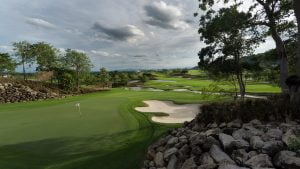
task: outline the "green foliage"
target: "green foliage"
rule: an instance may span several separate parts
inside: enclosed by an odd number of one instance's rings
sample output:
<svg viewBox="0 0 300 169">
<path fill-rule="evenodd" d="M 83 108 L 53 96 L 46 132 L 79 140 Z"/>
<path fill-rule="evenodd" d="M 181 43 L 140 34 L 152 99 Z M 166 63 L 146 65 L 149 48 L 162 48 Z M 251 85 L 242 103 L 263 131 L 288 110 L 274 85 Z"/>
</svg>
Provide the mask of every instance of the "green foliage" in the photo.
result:
<svg viewBox="0 0 300 169">
<path fill-rule="evenodd" d="M 70 91 L 74 89 L 75 85 L 75 80 L 72 74 L 67 72 L 64 72 L 64 73 L 59 76 L 58 75 L 59 85 L 60 83 L 60 88 L 62 88 L 62 89 Z"/>
<path fill-rule="evenodd" d="M 19 63 L 20 64 L 22 64 L 23 68 L 23 76 L 25 81 L 26 79 L 26 75 L 25 64 L 32 64 L 35 60 L 35 59 L 32 48 L 32 44 L 26 41 L 20 41 L 22 42 L 17 42 L 13 43 L 13 50 L 15 51 L 15 55 L 18 57 Z"/>
<path fill-rule="evenodd" d="M 257 119 L 263 121 L 280 121 L 285 122 L 285 119 L 289 117 L 293 119 L 300 119 L 300 107 L 291 102 L 288 96 L 275 96 L 270 98 L 267 100 L 263 99 L 259 99 L 253 100 L 249 99 L 245 101 L 240 101 L 220 103 L 214 103 L 201 106 L 201 113 L 196 118 L 199 123 L 203 123 L 207 124 L 213 122 L 221 123 L 224 122 L 228 122 L 232 121 L 236 119 L 240 119 L 244 122 L 248 122 L 252 120 Z"/>
<path fill-rule="evenodd" d="M 0 53 L 0 75 L 2 75 L 6 73 L 9 73 L 14 72 L 17 65 L 15 61 L 12 59 L 8 53 Z"/>
<path fill-rule="evenodd" d="M 298 138 L 292 138 L 289 140 L 288 141 L 288 149 L 292 151 L 295 151 L 300 150 L 300 137 L 296 137 Z"/>
<path fill-rule="evenodd" d="M 108 72 L 105 68 L 101 68 L 100 71 L 99 75 L 99 79 L 101 84 L 106 85 L 110 82 L 110 76 Z"/>
<path fill-rule="evenodd" d="M 63 63 L 65 63 L 66 68 L 69 69 L 74 70 L 77 89 L 79 92 L 80 80 L 84 77 L 85 73 L 89 72 L 92 66 L 92 65 L 89 58 L 85 53 L 79 52 L 75 50 L 67 49 L 66 54 L 63 59 Z"/>
<path fill-rule="evenodd" d="M 44 42 L 39 42 L 32 45 L 33 54 L 36 58 L 37 63 L 38 65 L 37 70 L 40 71 L 51 71 L 53 68 L 58 66 L 58 50 L 56 49 L 51 45 Z"/>
<path fill-rule="evenodd" d="M 139 75 L 140 81 L 144 83 L 149 81 L 149 77 L 145 74 L 142 74 L 140 77 Z"/>
</svg>

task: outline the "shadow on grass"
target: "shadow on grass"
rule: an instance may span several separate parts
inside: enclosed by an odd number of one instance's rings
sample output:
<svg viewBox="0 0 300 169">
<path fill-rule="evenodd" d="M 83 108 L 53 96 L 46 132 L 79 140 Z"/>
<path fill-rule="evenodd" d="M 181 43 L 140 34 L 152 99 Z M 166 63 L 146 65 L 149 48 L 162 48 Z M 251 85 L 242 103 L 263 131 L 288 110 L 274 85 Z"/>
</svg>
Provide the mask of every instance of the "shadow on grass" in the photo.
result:
<svg viewBox="0 0 300 169">
<path fill-rule="evenodd" d="M 0 146 L 0 168 L 7 169 L 76 169 L 121 169 L 138 169 L 144 156 L 146 147 L 148 146 L 153 139 L 153 131 L 150 127 L 145 129 L 125 132 L 107 136 L 78 137 L 72 137 L 48 139 L 38 141 L 28 142 L 12 145 Z"/>
</svg>

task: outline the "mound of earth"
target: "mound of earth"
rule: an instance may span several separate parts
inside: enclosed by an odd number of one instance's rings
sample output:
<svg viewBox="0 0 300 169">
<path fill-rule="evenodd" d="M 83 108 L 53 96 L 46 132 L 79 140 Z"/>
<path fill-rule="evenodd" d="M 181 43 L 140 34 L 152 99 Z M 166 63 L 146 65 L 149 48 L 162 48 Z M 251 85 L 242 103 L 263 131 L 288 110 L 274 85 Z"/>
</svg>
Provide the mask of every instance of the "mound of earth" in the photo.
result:
<svg viewBox="0 0 300 169">
<path fill-rule="evenodd" d="M 172 130 L 165 136 L 149 147 L 147 154 L 147 159 L 144 161 L 142 169 L 268 169 L 300 169 L 300 153 L 299 146 L 291 149 L 291 140 L 296 140 L 300 135 L 300 127 L 299 122 L 291 121 L 287 123 L 282 123 L 272 122 L 264 124 L 258 120 L 253 120 L 247 123 L 242 123 L 241 120 L 235 120 L 231 122 L 218 124 L 212 122 L 206 126 L 197 127 L 188 125 L 192 123 L 187 123 L 181 128 Z"/>
</svg>

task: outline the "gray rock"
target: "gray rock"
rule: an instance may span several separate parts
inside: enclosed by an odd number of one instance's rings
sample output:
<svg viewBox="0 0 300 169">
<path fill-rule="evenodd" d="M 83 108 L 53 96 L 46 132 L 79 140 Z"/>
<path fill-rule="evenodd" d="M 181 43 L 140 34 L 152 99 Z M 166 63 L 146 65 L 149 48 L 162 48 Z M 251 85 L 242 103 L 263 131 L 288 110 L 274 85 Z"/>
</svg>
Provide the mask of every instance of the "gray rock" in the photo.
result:
<svg viewBox="0 0 300 169">
<path fill-rule="evenodd" d="M 250 140 L 250 147 L 255 150 L 257 150 L 261 149 L 264 145 L 264 143 L 262 139 L 258 136 L 252 136 Z"/>
<path fill-rule="evenodd" d="M 260 125 L 262 125 L 261 121 L 260 121 L 256 119 L 253 120 L 249 122 L 249 123 L 255 126 Z"/>
<path fill-rule="evenodd" d="M 269 142 L 265 142 L 263 148 L 262 147 L 262 152 L 269 155 L 273 155 L 277 153 L 282 150 L 283 150 L 284 147 L 283 142 L 279 141 L 267 141 Z"/>
<path fill-rule="evenodd" d="M 221 133 L 219 135 L 219 139 L 225 151 L 230 151 L 233 147 L 234 138 L 232 136 Z"/>
<path fill-rule="evenodd" d="M 165 151 L 164 154 L 164 159 L 168 159 L 174 154 L 178 152 L 178 149 L 173 147 L 174 148 L 171 148 Z"/>
<path fill-rule="evenodd" d="M 278 167 L 286 169 L 299 169 L 300 167 L 300 158 L 298 157 L 296 157 L 296 153 L 289 151 L 280 151 L 274 158 L 274 164 L 277 168 Z"/>
<path fill-rule="evenodd" d="M 198 146 L 194 146 L 193 148 L 192 146 L 191 154 L 194 154 L 192 155 L 198 156 L 202 154 L 202 151 L 200 147 Z"/>
<path fill-rule="evenodd" d="M 171 146 L 174 145 L 179 142 L 179 141 L 178 137 L 173 137 L 169 139 L 167 143 L 167 144 Z"/>
<path fill-rule="evenodd" d="M 235 164 L 235 162 L 225 153 L 216 145 L 212 145 L 210 150 L 209 153 L 214 160 L 219 164 L 227 163 L 231 164 Z"/>
<path fill-rule="evenodd" d="M 220 124 L 219 127 L 222 128 L 226 127 L 228 125 L 224 122 Z"/>
<path fill-rule="evenodd" d="M 187 159 L 183 164 L 181 168 L 182 169 L 196 169 L 197 165 L 195 164 L 194 157 L 190 157 L 192 158 Z"/>
<path fill-rule="evenodd" d="M 279 129 L 269 129 L 266 134 L 266 136 L 272 139 L 281 140 L 283 135 L 283 132 Z"/>
<path fill-rule="evenodd" d="M 202 145 L 202 149 L 205 151 L 209 151 L 212 145 L 218 145 L 219 147 L 220 143 L 220 142 L 213 137 L 211 136 L 210 135 Z"/>
<path fill-rule="evenodd" d="M 178 160 L 176 156 L 175 155 L 171 155 L 173 156 L 171 157 L 167 166 L 167 169 L 176 169 L 176 164 Z"/>
<path fill-rule="evenodd" d="M 188 157 L 190 153 L 191 149 L 187 144 L 183 146 L 182 146 L 180 150 L 179 148 L 178 155 L 179 159 L 182 159 L 180 160 L 188 158 Z"/>
<path fill-rule="evenodd" d="M 215 164 L 202 164 L 204 165 L 200 165 L 197 169 L 214 169 L 218 166 Z"/>
<path fill-rule="evenodd" d="M 257 155 L 251 158 L 247 161 L 246 160 L 245 165 L 252 168 L 259 167 L 273 167 L 273 165 L 269 156 L 265 154 L 261 154 Z"/>
<path fill-rule="evenodd" d="M 190 142 L 191 146 L 203 144 L 206 140 L 206 136 L 202 134 L 199 133 L 199 134 L 194 135 L 190 137 Z"/>
<path fill-rule="evenodd" d="M 250 135 L 250 133 L 244 129 L 240 129 L 235 131 L 232 133 L 233 138 L 238 139 L 240 139 L 249 140 L 252 135 Z"/>
<path fill-rule="evenodd" d="M 205 152 L 207 153 L 204 153 L 200 156 L 199 163 L 202 165 L 215 164 L 213 159 L 212 158 L 209 153 Z"/>
<path fill-rule="evenodd" d="M 164 157 L 162 152 L 157 152 L 159 153 L 156 153 L 154 160 L 155 165 L 158 167 L 163 167 L 164 165 Z"/>
<path fill-rule="evenodd" d="M 248 160 L 249 156 L 247 152 L 243 149 L 238 149 L 240 150 L 234 150 L 231 156 L 232 156 L 232 158 L 237 164 L 242 165 Z"/>
<path fill-rule="evenodd" d="M 240 140 L 234 140 L 232 144 L 233 144 L 233 148 L 234 147 L 237 149 L 248 149 L 250 146 L 250 144 L 246 141 L 242 139 L 238 139 Z"/>
<path fill-rule="evenodd" d="M 242 126 L 242 121 L 239 119 L 237 119 L 233 121 L 228 123 L 227 126 L 229 128 L 241 128 Z"/>
<path fill-rule="evenodd" d="M 207 137 L 210 136 L 216 136 L 221 132 L 220 128 L 213 128 L 215 129 L 210 129 L 205 132 L 205 134 Z"/>
<path fill-rule="evenodd" d="M 252 126 L 249 126 L 245 127 L 245 128 L 248 134 L 250 134 L 250 136 L 261 136 L 265 133 L 263 131 L 256 128 Z"/>
<path fill-rule="evenodd" d="M 220 165 L 218 169 L 249 169 L 251 168 L 242 167 L 236 166 L 238 165 L 227 164 L 223 164 L 221 165 Z"/>
</svg>

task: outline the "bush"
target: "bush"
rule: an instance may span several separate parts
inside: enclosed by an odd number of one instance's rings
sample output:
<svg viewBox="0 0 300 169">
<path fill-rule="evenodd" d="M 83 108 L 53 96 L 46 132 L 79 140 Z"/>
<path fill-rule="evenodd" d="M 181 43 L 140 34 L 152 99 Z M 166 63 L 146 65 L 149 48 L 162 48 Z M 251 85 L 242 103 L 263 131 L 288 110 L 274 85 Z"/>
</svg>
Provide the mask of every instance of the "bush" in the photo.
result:
<svg viewBox="0 0 300 169">
<path fill-rule="evenodd" d="M 292 151 L 295 151 L 300 150 L 300 137 L 292 139 L 289 140 L 288 149 Z"/>
<path fill-rule="evenodd" d="M 201 106 L 201 112 L 196 118 L 196 123 L 202 123 L 206 124 L 214 122 L 220 123 L 225 122 L 229 122 L 235 119 L 240 119 L 244 122 L 248 122 L 254 119 L 257 119 L 263 121 L 276 121 L 285 122 L 286 118 L 295 119 L 300 119 L 300 110 L 299 105 L 296 105 L 290 102 L 289 96 L 273 96 L 266 100 L 262 99 L 239 101 L 220 103 L 214 103 Z"/>
<path fill-rule="evenodd" d="M 71 91 L 72 90 L 75 88 L 75 80 L 72 74 L 68 73 L 63 73 L 63 75 L 62 73 L 60 77 L 59 75 L 59 87 L 65 90 Z"/>
</svg>

